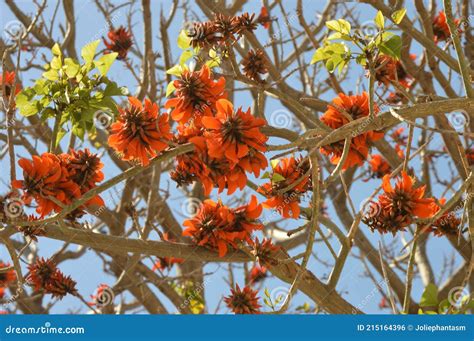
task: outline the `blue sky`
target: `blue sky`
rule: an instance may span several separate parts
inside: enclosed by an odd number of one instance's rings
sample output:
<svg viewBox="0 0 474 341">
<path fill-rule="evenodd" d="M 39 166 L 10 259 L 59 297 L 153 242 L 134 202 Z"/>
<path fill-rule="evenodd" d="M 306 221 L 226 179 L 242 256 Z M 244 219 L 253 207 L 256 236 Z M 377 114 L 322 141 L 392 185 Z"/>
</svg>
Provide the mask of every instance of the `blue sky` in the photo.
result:
<svg viewBox="0 0 474 341">
<path fill-rule="evenodd" d="M 364 270 L 359 260 L 352 257 L 347 262 L 337 289 L 347 300 L 367 313 L 379 313 L 378 304 L 380 297 L 372 281 L 364 276 Z M 60 267 L 65 273 L 71 275 L 78 283 L 78 289 L 83 296 L 88 297 L 100 283 L 113 284 L 113 278 L 103 274 L 101 260 L 91 251 L 87 251 L 85 255 L 78 260 L 63 262 Z M 106 34 L 107 26 L 102 16 L 96 8 L 93 1 L 77 1 L 75 5 L 76 25 L 76 45 L 78 51 L 85 44 Z M 227 295 L 230 289 L 224 280 L 227 275 L 226 268 L 215 264 L 206 265 L 205 272 L 215 273 L 206 280 L 206 295 L 209 312 L 214 312 L 222 295 Z M 430 238 L 428 250 L 436 274 L 440 271 L 444 255 L 449 256 L 453 250 L 446 240 Z M 161 187 L 171 189 L 170 205 L 181 222 L 185 217 L 182 211 L 183 193 L 176 189 L 174 184 L 167 176 L 163 176 Z M 366 79 L 362 76 L 364 71 L 352 63 L 349 77 L 342 85 L 345 90 L 355 92 L 366 88 Z M 136 84 L 129 71 L 125 69 L 121 62 L 117 61 L 112 67 L 109 77 L 121 85 L 125 85 L 133 92 Z M 161 43 L 158 33 L 160 7 L 168 14 L 171 1 L 152 1 L 153 41 L 154 47 L 161 49 Z M 351 194 L 356 207 L 381 183 L 378 179 L 364 183 L 360 181 L 352 186 Z M 180 52 L 174 43 L 183 24 L 182 10 L 179 10 L 169 30 L 173 56 L 176 62 Z M 369 6 L 348 1 L 346 5 L 353 9 L 352 14 L 361 18 L 361 22 L 370 21 L 375 15 L 375 11 Z M 305 1 L 304 10 L 305 19 L 309 22 L 315 21 L 327 1 Z M 55 314 L 69 310 L 83 309 L 83 305 L 75 298 L 67 297 L 52 309 Z M 50 256 L 61 247 L 60 243 L 41 238 L 38 247 L 40 256 Z M 139 47 L 143 45 L 141 12 L 137 11 L 132 18 L 134 35 Z M 286 110 L 277 100 L 269 99 L 265 109 L 265 115 L 269 121 L 274 113 L 280 111 L 286 114 Z M 246 109 L 252 103 L 248 92 L 240 91 L 235 94 L 234 106 L 242 106 Z M 328 276 L 331 269 L 312 259 L 308 268 L 320 277 Z M 287 290 L 289 285 L 276 279 L 268 279 L 263 286 L 274 292 Z M 15 18 L 4 3 L 0 3 L 0 26 L 4 27 Z M 314 251 L 318 258 L 332 262 L 332 258 L 323 243 L 318 243 L 315 247 Z M 40 71 L 32 70 L 22 74 L 21 78 L 24 86 L 32 85 L 31 80 L 39 76 Z M 121 193 L 122 184 L 118 184 L 118 191 L 109 190 L 103 196 L 107 203 L 120 201 L 116 193 Z M 289 32 L 282 19 L 281 12 L 277 8 L 272 15 L 280 18 L 278 22 L 283 37 L 289 37 Z M 380 234 L 372 234 L 365 225 L 361 224 L 361 228 L 375 247 L 381 239 Z M 104 158 L 106 179 L 118 174 L 118 169 Z M 127 9 L 118 10 L 114 20 L 115 25 L 126 24 Z M 284 2 L 288 17 L 295 17 L 296 1 L 289 0 Z M 297 294 L 290 307 L 294 308 L 305 302 L 313 303 L 302 294 Z M 29 1 L 16 1 L 17 5 L 28 14 L 35 10 Z M 412 297 L 418 300 L 421 295 L 422 287 L 420 280 L 415 280 Z M 250 5 L 245 7 L 245 11 L 259 13 L 260 9 L 260 1 L 252 1 Z M 298 89 L 301 85 L 297 72 L 287 79 L 290 85 Z M 261 42 L 268 42 L 268 32 L 259 26 L 257 34 Z M 436 136 L 430 147 L 435 150 L 442 150 L 442 141 Z M 336 216 L 333 207 L 329 205 L 329 216 L 343 229 Z M 300 225 L 302 221 L 288 221 L 283 227 L 291 228 Z M 413 21 L 417 15 L 409 1 L 408 15 Z M 235 270 L 236 283 L 243 284 L 242 271 Z M 197 6 L 190 3 L 190 8 L 199 15 L 201 19 L 206 19 Z M 50 19 L 54 7 L 51 3 L 45 11 L 45 17 Z M 330 100 L 336 95 L 330 91 L 321 97 L 326 100 Z M 323 82 L 327 78 L 325 70 L 319 70 L 319 76 Z M 57 21 L 64 22 L 62 8 L 59 9 Z M 411 52 L 420 54 L 420 47 L 414 43 Z M 8 260 L 8 254 L 0 247 L 0 257 Z M 453 76 L 454 89 L 461 87 L 459 81 Z M 392 240 L 391 236 L 383 236 L 384 242 L 388 245 Z M 309 63 L 312 52 L 304 54 L 305 62 Z M 56 26 L 53 36 L 56 40 L 61 36 Z M 284 52 L 286 56 L 293 51 L 289 44 Z M 415 174 L 419 171 L 418 159 L 414 161 Z M 441 194 L 441 188 L 434 187 L 434 195 Z M 292 250 L 291 255 L 299 254 L 303 248 Z M 8 169 L 4 159 L 0 164 L 2 169 Z M 270 143 L 275 144 L 284 142 L 273 138 Z M 158 70 L 157 74 L 160 79 L 164 78 L 164 74 Z M 442 176 L 449 176 L 448 170 L 440 172 Z M 224 313 L 228 310 L 221 305 L 219 312 Z M 29 155 L 20 149 L 17 153 L 24 156 Z M 2 174 L 2 179 L 8 179 L 6 170 Z M 7 191 L 5 184 L 1 184 L 1 191 Z M 288 71 L 297 66 L 296 62 L 286 70 Z M 338 251 L 339 245 L 334 241 L 333 246 Z M 242 88 L 243 84 L 236 84 L 236 88 Z M 405 238 L 410 241 L 411 237 L 406 233 Z M 233 199 L 222 195 L 223 200 Z M 266 217 L 271 217 L 271 212 L 266 212 Z M 299 27 L 296 19 L 292 24 Z M 45 54 L 49 57 L 49 51 L 43 50 Z M 137 66 L 139 60 L 132 60 Z M 169 303 L 159 294 L 169 307 Z M 458 258 L 455 264 L 461 264 Z M 404 274 L 400 274 L 400 278 L 404 279 Z M 137 3 L 135 10 L 140 9 Z M 250 194 L 248 189 L 246 197 Z M 355 253 L 360 254 L 356 248 Z"/>
</svg>

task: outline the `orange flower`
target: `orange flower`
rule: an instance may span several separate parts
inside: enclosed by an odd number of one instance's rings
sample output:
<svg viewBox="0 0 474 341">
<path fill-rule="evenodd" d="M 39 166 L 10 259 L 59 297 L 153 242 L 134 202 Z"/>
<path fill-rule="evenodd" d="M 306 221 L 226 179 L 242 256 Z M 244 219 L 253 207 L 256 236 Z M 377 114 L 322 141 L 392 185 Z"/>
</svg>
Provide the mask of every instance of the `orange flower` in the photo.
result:
<svg viewBox="0 0 474 341">
<path fill-rule="evenodd" d="M 250 33 L 254 31 L 257 27 L 257 22 L 258 21 L 254 20 L 255 14 L 250 14 L 246 12 L 239 16 L 236 16 L 235 19 L 236 23 L 235 32 L 239 37 L 245 34 L 246 33 Z"/>
<path fill-rule="evenodd" d="M 309 168 L 309 164 L 306 159 L 284 158 L 273 168 L 273 172 L 270 178 L 271 181 L 258 188 L 258 192 L 269 198 L 261 205 L 266 208 L 273 208 L 279 212 L 284 218 L 288 218 L 292 217 L 296 219 L 299 217 L 300 211 L 299 205 L 301 196 L 311 187 L 310 179 L 309 175 L 305 175 Z M 291 185 L 295 186 L 283 193 L 279 192 Z"/>
<path fill-rule="evenodd" d="M 455 211 L 449 211 L 444 213 L 441 217 L 434 222 L 430 229 L 436 236 L 440 237 L 446 235 L 456 236 L 458 235 L 461 222 L 461 219 L 457 217 Z M 439 200 L 441 207 L 436 205 L 436 213 L 438 213 L 445 204 L 447 199 L 442 198 Z"/>
<path fill-rule="evenodd" d="M 368 214 L 363 219 L 366 224 L 372 229 L 376 229 L 383 233 L 390 232 L 394 234 L 398 231 L 402 230 L 413 222 L 413 217 L 429 218 L 435 215 L 438 209 L 434 199 L 432 198 L 424 198 L 425 186 L 414 188 L 414 179 L 403 171 L 401 178 L 399 178 L 393 188 L 390 182 L 390 175 L 385 175 L 383 179 L 382 186 L 385 193 L 379 196 L 378 202 L 372 204 Z"/>
<path fill-rule="evenodd" d="M 61 156 L 69 172 L 70 179 L 78 185 L 81 191 L 81 195 L 96 187 L 96 183 L 100 182 L 104 179 L 104 175 L 101 170 L 104 166 L 97 154 L 92 154 L 88 148 L 82 150 L 71 150 L 69 154 L 62 154 Z M 100 196 L 96 196 L 88 202 L 87 205 L 96 205 L 101 206 L 105 204 Z"/>
<path fill-rule="evenodd" d="M 262 25 L 265 29 L 269 29 L 272 21 L 271 17 L 269 16 L 267 8 L 265 6 L 261 6 L 261 11 L 257 19 L 258 23 Z"/>
<path fill-rule="evenodd" d="M 237 163 L 248 154 L 251 149 L 262 152 L 266 151 L 265 143 L 268 138 L 260 132 L 260 128 L 266 124 L 265 120 L 257 118 L 250 114 L 250 109 L 244 112 L 239 108 L 236 112 L 230 102 L 224 99 L 220 99 L 216 103 L 217 112 L 215 117 L 202 117 L 202 124 L 207 130 L 205 134 L 208 151 L 209 156 L 220 159 L 225 157 L 233 163 Z"/>
<path fill-rule="evenodd" d="M 229 308 L 236 314 L 259 314 L 261 306 L 258 302 L 257 292 L 250 287 L 246 285 L 242 290 L 236 283 L 235 289 L 231 287 L 231 295 L 224 298 L 224 301 Z"/>
<path fill-rule="evenodd" d="M 168 100 L 165 104 L 165 108 L 173 108 L 171 115 L 172 119 L 182 124 L 186 123 L 192 118 L 196 126 L 200 126 L 201 117 L 206 116 L 212 116 L 216 101 L 226 97 L 225 88 L 225 78 L 221 77 L 216 82 L 208 66 L 204 65 L 199 72 L 186 70 L 182 73 L 180 79 L 174 81 L 174 85 L 176 89 L 174 93 L 176 97 Z"/>
<path fill-rule="evenodd" d="M 263 239 L 261 243 L 257 237 L 253 243 L 253 248 L 252 253 L 258 261 L 261 266 L 273 265 L 273 266 L 278 264 L 278 261 L 273 257 L 275 253 L 279 251 L 281 247 L 276 246 L 272 243 L 271 239 Z"/>
<path fill-rule="evenodd" d="M 372 154 L 370 162 L 369 160 L 370 170 L 370 178 L 381 178 L 387 174 L 391 174 L 391 168 L 387 161 L 380 155 L 378 154 Z"/>
<path fill-rule="evenodd" d="M 41 218 L 47 215 L 52 211 L 58 212 L 62 209 L 56 203 L 54 199 L 66 205 L 71 203 L 74 198 L 80 197 L 81 193 L 79 186 L 70 179 L 70 174 L 61 158 L 51 153 L 45 153 L 40 156 L 33 155 L 33 161 L 23 158 L 17 162 L 23 170 L 24 180 L 15 180 L 12 184 L 13 188 L 18 188 L 24 190 L 23 199 L 28 205 L 34 198 L 38 204 L 36 211 L 40 214 Z"/>
<path fill-rule="evenodd" d="M 8 98 L 10 95 L 12 91 L 13 86 L 15 85 L 14 95 L 16 96 L 20 91 L 21 91 L 22 87 L 20 83 L 15 84 L 15 81 L 16 75 L 14 71 L 10 72 L 6 71 L 4 74 L 0 74 L 0 92 L 3 91 L 3 85 L 5 85 L 5 93 L 4 95 Z"/>
<path fill-rule="evenodd" d="M 140 160 L 143 166 L 147 166 L 151 158 L 156 156 L 168 146 L 165 141 L 171 139 L 170 126 L 168 120 L 168 114 L 158 114 L 158 105 L 145 98 L 144 106 L 137 98 L 129 97 L 129 108 L 119 108 L 120 116 L 117 122 L 113 123 L 111 127 L 111 134 L 108 139 L 109 145 L 117 151 L 122 154 L 123 160 Z"/>
<path fill-rule="evenodd" d="M 445 12 L 443 11 L 439 11 L 438 15 L 433 19 L 432 25 L 434 37 L 434 40 L 436 43 L 442 41 L 446 41 L 451 38 L 449 37 L 451 36 L 449 27 L 446 18 Z M 455 19 L 453 23 L 457 26 L 459 25 L 460 21 L 459 19 Z M 458 30 L 459 35 L 462 31 L 463 30 L 458 29 Z"/>
<path fill-rule="evenodd" d="M 65 154 L 68 164 L 68 168 L 70 171 L 72 180 L 78 184 L 83 189 L 89 190 L 96 187 L 96 183 L 100 182 L 104 179 L 104 175 L 101 170 L 104 166 L 97 154 L 90 153 L 90 149 L 86 148 L 83 150 L 77 150 L 71 149 L 70 154 Z"/>
<path fill-rule="evenodd" d="M 172 268 L 174 264 L 180 264 L 184 262 L 184 259 L 173 257 L 159 257 L 157 261 L 155 263 L 153 267 L 153 271 L 158 269 L 162 271 L 167 270 Z M 163 233 L 163 240 L 169 242 L 173 242 L 174 240 L 170 237 L 168 233 Z"/>
<path fill-rule="evenodd" d="M 77 295 L 77 289 L 75 288 L 76 282 L 72 280 L 69 276 L 66 276 L 57 268 L 55 263 L 50 259 L 38 258 L 35 263 L 28 266 L 29 273 L 27 277 L 28 282 L 32 284 L 35 292 L 44 291 L 44 293 L 50 294 L 54 297 L 61 299 L 68 294 Z"/>
<path fill-rule="evenodd" d="M 211 47 L 217 44 L 221 41 L 220 37 L 216 29 L 215 22 L 209 21 L 207 22 L 194 22 L 192 27 L 187 33 L 187 35 L 190 39 L 190 43 L 193 48 L 198 48 L 196 47 L 204 48 Z"/>
<path fill-rule="evenodd" d="M 107 49 L 106 53 L 114 52 L 118 53 L 117 59 L 121 60 L 126 59 L 128 51 L 132 46 L 132 38 L 131 34 L 127 29 L 122 26 L 118 27 L 120 28 L 114 30 L 110 30 L 107 35 L 110 40 L 109 42 L 104 38 L 102 38 L 105 45 L 106 45 Z"/>
<path fill-rule="evenodd" d="M 226 206 L 220 202 L 215 202 L 209 199 L 204 201 L 200 209 L 194 218 L 186 220 L 183 225 L 187 227 L 183 232 L 183 236 L 188 236 L 192 238 L 196 244 L 210 248 L 218 251 L 221 258 L 227 253 L 229 246 L 236 248 L 236 241 L 246 241 L 251 243 L 250 235 L 253 231 L 262 229 L 264 227 L 257 220 L 262 211 L 262 206 L 258 204 L 256 197 L 252 196 L 249 204 L 233 209 Z"/>
<path fill-rule="evenodd" d="M 410 88 L 410 82 L 411 78 L 404 68 L 400 61 L 394 59 L 394 58 L 384 55 L 380 55 L 377 59 L 375 63 L 375 77 L 379 84 L 383 84 L 387 86 L 391 84 L 391 82 L 397 82 L 406 88 Z M 411 55 L 411 58 L 416 58 L 416 55 Z"/>
<path fill-rule="evenodd" d="M 349 118 L 355 120 L 369 115 L 368 94 L 364 91 L 361 95 L 347 96 L 341 93 L 328 106 L 328 110 L 321 116 L 320 120 L 332 129 L 337 129 L 343 126 L 349 122 Z M 343 166 L 343 170 L 358 165 L 362 165 L 364 160 L 367 158 L 370 148 L 369 143 L 383 137 L 383 133 L 372 131 L 360 134 L 352 139 L 348 156 Z M 331 163 L 336 164 L 340 161 L 343 151 L 344 141 L 339 141 L 326 146 L 320 149 L 323 154 L 332 155 L 331 159 Z M 375 104 L 374 113 L 377 114 L 379 110 Z"/>
<path fill-rule="evenodd" d="M 252 286 L 253 285 L 263 280 L 267 277 L 267 270 L 265 267 L 261 267 L 256 265 L 254 265 L 250 271 L 249 276 L 249 282 Z"/>
<path fill-rule="evenodd" d="M 9 271 L 3 272 L 0 273 L 0 288 L 8 287 L 10 284 L 16 280 L 16 273 L 14 269 L 10 269 Z M 0 270 L 11 267 L 9 263 L 5 263 L 0 261 Z"/>
<path fill-rule="evenodd" d="M 36 242 L 39 241 L 37 237 L 44 236 L 46 232 L 44 226 L 40 225 L 28 225 L 24 226 L 18 226 L 17 229 L 20 233 L 22 233 L 24 237 L 27 237 Z M 39 218 L 34 216 L 35 215 L 28 215 L 26 218 L 27 221 L 35 221 L 39 220 Z"/>
</svg>

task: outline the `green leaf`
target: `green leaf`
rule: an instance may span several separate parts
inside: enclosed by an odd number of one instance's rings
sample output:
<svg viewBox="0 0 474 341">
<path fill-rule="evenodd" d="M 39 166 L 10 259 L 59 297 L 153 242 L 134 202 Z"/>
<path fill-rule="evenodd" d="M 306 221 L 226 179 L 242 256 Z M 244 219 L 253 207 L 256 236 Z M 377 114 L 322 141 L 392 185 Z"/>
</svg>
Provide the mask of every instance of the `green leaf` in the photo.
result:
<svg viewBox="0 0 474 341">
<path fill-rule="evenodd" d="M 326 68 L 327 68 L 329 72 L 334 72 L 334 71 L 339 64 L 344 61 L 344 60 L 341 55 L 337 54 L 334 54 L 331 58 L 326 61 Z"/>
<path fill-rule="evenodd" d="M 388 40 L 378 45 L 379 49 L 383 54 L 387 55 L 396 59 L 400 59 L 401 53 L 402 41 L 400 37 L 398 36 L 393 36 Z"/>
<path fill-rule="evenodd" d="M 282 175 L 278 173 L 274 173 L 272 176 L 272 182 L 280 182 L 286 180 Z"/>
<path fill-rule="evenodd" d="M 218 67 L 220 64 L 220 58 L 218 57 L 212 59 L 207 61 L 206 64 L 210 69 L 215 68 L 213 67 Z"/>
<path fill-rule="evenodd" d="M 271 177 L 269 172 L 265 172 L 261 177 L 261 179 L 270 179 Z"/>
<path fill-rule="evenodd" d="M 179 65 L 182 66 L 193 56 L 193 54 L 192 50 L 185 50 L 181 55 L 179 61 Z"/>
<path fill-rule="evenodd" d="M 76 63 L 73 59 L 69 58 L 65 58 L 64 62 L 65 66 L 65 72 L 69 79 L 73 78 L 76 76 L 80 69 L 80 65 Z"/>
<path fill-rule="evenodd" d="M 438 306 L 438 313 L 441 314 L 445 313 L 450 307 L 452 305 L 450 304 L 448 299 L 445 299 L 441 301 Z"/>
<path fill-rule="evenodd" d="M 55 81 L 59 79 L 58 71 L 53 69 L 50 69 L 50 70 L 43 73 L 43 77 L 51 81 Z"/>
<path fill-rule="evenodd" d="M 84 140 L 85 130 L 84 126 L 83 126 L 80 121 L 79 123 L 74 125 L 72 131 L 72 133 L 78 137 L 83 141 Z"/>
<path fill-rule="evenodd" d="M 316 50 L 311 60 L 310 64 L 313 64 L 320 61 L 328 59 L 331 55 L 326 52 L 325 47 L 321 47 Z"/>
<path fill-rule="evenodd" d="M 343 19 L 340 19 L 336 20 L 331 20 L 326 22 L 326 25 L 328 29 L 341 33 L 345 34 L 349 34 L 351 29 L 351 26 L 349 22 Z"/>
<path fill-rule="evenodd" d="M 181 30 L 181 31 L 178 37 L 177 44 L 180 49 L 185 50 L 189 48 L 190 46 L 191 39 L 187 36 L 186 30 Z"/>
<path fill-rule="evenodd" d="M 333 40 L 341 39 L 347 41 L 351 41 L 351 39 L 349 35 L 340 33 L 341 32 L 335 32 L 326 38 L 328 41 Z"/>
<path fill-rule="evenodd" d="M 264 291 L 265 296 L 269 298 L 271 297 L 270 292 L 269 293 L 268 288 L 265 288 Z"/>
<path fill-rule="evenodd" d="M 404 17 L 407 11 L 406 8 L 402 8 L 402 9 L 396 11 L 391 15 L 392 19 L 396 24 L 400 24 Z"/>
<path fill-rule="evenodd" d="M 431 307 L 438 306 L 438 289 L 435 284 L 429 283 L 426 287 L 422 295 L 420 302 L 420 307 Z"/>
<path fill-rule="evenodd" d="M 274 159 L 270 161 L 270 163 L 273 170 L 279 163 L 279 159 Z"/>
<path fill-rule="evenodd" d="M 384 21 L 385 23 L 384 17 L 381 11 L 379 10 L 377 13 L 375 18 L 374 21 L 377 27 L 381 29 L 384 29 Z"/>
<path fill-rule="evenodd" d="M 111 81 L 109 82 L 108 82 L 106 87 L 104 90 L 103 95 L 106 96 L 125 96 L 128 94 L 128 90 L 127 89 L 123 87 L 119 87 L 116 82 Z"/>
<path fill-rule="evenodd" d="M 167 75 L 168 74 L 174 75 L 178 77 L 181 76 L 183 69 L 184 68 L 180 65 L 176 65 L 166 71 Z"/>
<path fill-rule="evenodd" d="M 52 69 L 57 70 L 61 69 L 62 65 L 62 62 L 60 57 L 54 57 L 51 62 L 50 65 Z"/>
<path fill-rule="evenodd" d="M 37 101 L 33 101 L 25 104 L 20 107 L 17 101 L 17 105 L 20 111 L 20 114 L 26 117 L 38 114 L 41 110 L 41 106 L 39 102 Z"/>
<path fill-rule="evenodd" d="M 367 64 L 367 60 L 366 56 L 361 54 L 356 57 L 356 63 L 361 64 L 359 65 L 365 66 Z"/>
<path fill-rule="evenodd" d="M 66 129 L 60 128 L 57 134 L 55 144 L 56 144 L 55 147 L 59 146 L 60 142 L 67 133 Z"/>
<path fill-rule="evenodd" d="M 55 43 L 51 50 L 53 54 L 53 55 L 57 56 L 61 56 L 62 53 L 61 52 L 60 47 L 58 43 Z"/>
<path fill-rule="evenodd" d="M 105 54 L 100 58 L 96 61 L 94 62 L 101 75 L 101 76 L 105 76 L 113 63 L 116 59 L 118 55 L 119 54 L 115 52 L 113 53 Z"/>
<path fill-rule="evenodd" d="M 98 40 L 96 40 L 84 46 L 81 51 L 81 55 L 83 59 L 86 63 L 90 63 L 93 61 L 95 54 L 96 51 L 100 41 Z"/>
<path fill-rule="evenodd" d="M 328 53 L 341 55 L 346 53 L 347 52 L 347 48 L 345 44 L 343 43 L 335 43 L 328 45 L 326 48 L 326 52 Z"/>
<path fill-rule="evenodd" d="M 166 97 L 169 97 L 174 91 L 176 89 L 174 85 L 174 81 L 171 81 L 167 86 L 166 93 Z"/>
</svg>

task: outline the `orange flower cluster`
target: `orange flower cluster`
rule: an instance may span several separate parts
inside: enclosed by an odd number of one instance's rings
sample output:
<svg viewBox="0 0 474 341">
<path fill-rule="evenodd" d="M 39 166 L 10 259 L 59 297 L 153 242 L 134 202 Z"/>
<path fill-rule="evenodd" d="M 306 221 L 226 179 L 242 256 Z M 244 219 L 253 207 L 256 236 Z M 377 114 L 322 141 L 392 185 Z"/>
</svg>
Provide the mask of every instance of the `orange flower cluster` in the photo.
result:
<svg viewBox="0 0 474 341">
<path fill-rule="evenodd" d="M 191 142 L 197 148 L 191 153 L 178 156 L 176 170 L 171 173 L 171 178 L 177 182 L 178 186 L 188 184 L 198 180 L 204 185 L 205 195 L 209 195 L 213 188 L 217 187 L 220 193 L 227 187 L 227 194 L 232 194 L 238 188 L 243 189 L 247 182 L 247 172 L 259 176 L 261 170 L 267 166 L 267 160 L 263 154 L 266 150 L 265 144 L 268 137 L 259 131 L 266 123 L 264 119 L 256 118 L 248 110 L 244 111 L 240 108 L 234 110 L 233 105 L 226 99 L 227 95 L 223 90 L 225 86 L 225 82 L 223 78 L 215 83 L 207 65 L 202 67 L 201 71 L 192 73 L 184 72 L 179 83 L 174 82 L 177 89 L 177 97 L 167 101 L 165 107 L 173 107 L 172 118 L 180 123 L 174 140 L 179 144 Z M 184 78 L 196 80 L 194 85 L 185 87 Z"/>
<path fill-rule="evenodd" d="M 258 188 L 258 192 L 269 198 L 263 203 L 263 207 L 274 209 L 285 218 L 298 218 L 300 214 L 300 209 L 299 205 L 301 197 L 311 188 L 311 183 L 309 173 L 310 166 L 307 159 L 290 157 L 282 159 L 276 164 L 270 177 L 271 181 Z"/>
<path fill-rule="evenodd" d="M 396 82 L 406 88 L 409 88 L 412 80 L 412 78 L 407 72 L 400 61 L 393 58 L 389 56 L 384 55 L 380 55 L 377 59 L 375 63 L 375 78 L 380 84 L 384 84 L 385 86 L 389 86 L 392 82 Z M 416 55 L 409 55 L 412 59 L 416 58 Z"/>
<path fill-rule="evenodd" d="M 20 233 L 22 233 L 25 238 L 27 237 L 32 240 L 36 242 L 38 241 L 38 237 L 43 236 L 44 236 L 46 231 L 45 230 L 44 226 L 40 225 L 24 225 L 22 226 L 18 226 L 17 229 Z M 33 215 L 24 215 L 23 218 L 28 221 L 34 221 L 39 220 L 39 218 Z"/>
<path fill-rule="evenodd" d="M 32 160 L 22 158 L 17 162 L 23 170 L 24 180 L 16 180 L 11 184 L 15 188 L 22 189 L 24 193 L 22 198 L 26 204 L 30 204 L 33 198 L 38 204 L 36 211 L 42 218 L 53 211 L 58 212 L 62 209 L 58 204 L 58 202 L 64 205 L 71 204 L 73 200 L 78 198 L 96 186 L 96 183 L 102 181 L 104 176 L 101 170 L 103 165 L 97 155 L 91 153 L 87 148 L 83 151 L 77 151 L 71 150 L 69 154 L 64 153 L 59 155 L 55 155 L 50 153 L 44 153 L 40 156 L 34 155 Z M 104 205 L 103 201 L 98 195 L 86 203 L 86 205 Z M 80 211 L 75 213 L 80 216 Z"/>
<path fill-rule="evenodd" d="M 248 286 L 246 286 L 242 289 L 236 284 L 235 288 L 231 288 L 231 295 L 223 299 L 226 304 L 228 308 L 229 307 L 233 313 L 238 314 L 259 314 L 261 306 L 258 302 L 257 291 Z"/>
<path fill-rule="evenodd" d="M 451 33 L 450 35 L 450 30 L 447 22 L 446 15 L 444 11 L 439 11 L 438 15 L 433 19 L 432 26 L 434 37 L 434 41 L 437 43 L 441 41 L 447 41 L 450 39 Z M 460 20 L 455 18 L 454 23 L 458 27 L 460 23 Z M 458 33 L 461 34 L 462 30 L 458 28 Z"/>
<path fill-rule="evenodd" d="M 120 28 L 110 30 L 107 35 L 110 40 L 111 41 L 107 41 L 103 36 L 103 41 L 107 48 L 106 53 L 117 52 L 118 54 L 117 59 L 122 60 L 126 59 L 128 51 L 129 51 L 133 44 L 132 39 L 131 33 L 127 29 L 122 26 L 118 27 Z"/>
<path fill-rule="evenodd" d="M 214 250 L 218 250 L 219 256 L 222 257 L 227 253 L 229 246 L 236 248 L 236 242 L 245 242 L 252 243 L 251 236 L 252 232 L 256 230 L 260 230 L 264 227 L 257 219 L 261 215 L 262 207 L 257 201 L 256 197 L 252 196 L 250 202 L 246 205 L 241 206 L 235 209 L 230 208 L 219 202 L 215 202 L 209 199 L 204 201 L 197 214 L 191 219 L 186 220 L 183 224 L 187 227 L 183 232 L 183 236 L 190 236 L 196 244 L 207 247 Z"/>
<path fill-rule="evenodd" d="M 434 235 L 439 236 L 447 235 L 454 236 L 458 236 L 459 230 L 461 223 L 461 219 L 455 215 L 455 211 L 446 212 L 430 226 L 430 230 Z M 442 206 L 436 206 L 435 213 L 438 213 L 445 204 L 447 199 L 441 198 L 439 201 Z"/>
<path fill-rule="evenodd" d="M 376 154 L 372 154 L 370 159 L 369 162 L 370 169 L 369 170 L 369 177 L 363 181 L 368 181 L 368 179 L 373 178 L 382 178 L 386 175 L 391 173 L 392 170 L 391 167 L 382 155 Z"/>
<path fill-rule="evenodd" d="M 158 269 L 161 271 L 168 270 L 172 268 L 174 264 L 180 264 L 184 262 L 184 259 L 173 257 L 159 257 L 157 261 L 155 263 L 153 267 L 153 271 Z M 168 233 L 163 233 L 163 240 L 169 242 L 173 242 L 174 240 L 172 239 Z"/>
<path fill-rule="evenodd" d="M 216 102 L 220 99 L 228 97 L 225 91 L 225 78 L 221 77 L 216 81 L 213 77 L 212 73 L 207 65 L 204 65 L 200 71 L 196 71 L 184 70 L 179 79 L 173 81 L 175 98 L 168 99 L 165 105 L 165 109 L 173 108 L 171 115 L 172 119 L 182 124 L 190 123 L 190 119 L 197 127 L 201 127 L 201 117 L 206 116 L 212 116 L 215 111 Z"/>
<path fill-rule="evenodd" d="M 237 41 L 244 33 L 254 31 L 259 23 L 268 29 L 271 20 L 268 16 L 266 9 L 262 9 L 259 17 L 255 19 L 255 14 L 244 13 L 244 14 L 237 16 L 229 16 L 219 13 L 214 15 L 214 20 L 205 22 L 195 22 L 192 28 L 187 32 L 187 36 L 191 39 L 191 44 L 193 48 L 200 47 L 214 47 Z"/>
<path fill-rule="evenodd" d="M 337 129 L 345 125 L 350 121 L 369 116 L 369 101 L 367 92 L 363 92 L 361 95 L 347 96 L 341 93 L 328 106 L 328 110 L 321 116 L 320 120 L 332 129 Z M 371 142 L 382 138 L 384 134 L 380 132 L 370 131 L 358 135 L 352 138 L 349 153 L 343 167 L 345 169 L 358 165 L 361 166 L 368 156 Z M 344 141 L 339 141 L 323 147 L 319 150 L 324 154 L 331 155 L 331 163 L 338 164 L 343 153 Z M 377 114 L 379 110 L 375 104 L 374 114 Z"/>
<path fill-rule="evenodd" d="M 145 99 L 144 106 L 136 97 L 128 97 L 129 108 L 119 108 L 120 115 L 117 122 L 113 123 L 111 127 L 111 134 L 108 140 L 109 145 L 117 151 L 121 155 L 123 160 L 130 161 L 139 161 L 144 167 L 150 163 L 150 159 L 157 156 L 159 152 L 165 150 L 168 146 L 167 142 L 172 138 L 168 116 L 168 114 L 159 114 L 159 110 L 156 103 L 152 103 L 149 99 Z"/>
<path fill-rule="evenodd" d="M 384 194 L 380 195 L 377 202 L 373 202 L 369 208 L 368 213 L 363 217 L 363 221 L 373 230 L 377 230 L 381 233 L 386 233 L 390 232 L 395 235 L 397 231 L 402 231 L 413 222 L 413 218 L 430 218 L 436 214 L 438 208 L 433 198 L 424 198 L 425 186 L 414 188 L 414 178 L 410 177 L 407 173 L 403 171 L 401 178 L 398 179 L 394 187 L 390 184 L 390 175 L 385 175 L 383 179 L 382 186 Z"/>
<path fill-rule="evenodd" d="M 5 289 L 9 287 L 11 283 L 15 281 L 16 279 L 16 274 L 14 269 L 10 269 L 4 272 L 0 272 L 0 299 L 4 298 L 5 293 Z M 0 270 L 3 270 L 10 267 L 10 264 L 0 261 Z"/>
<path fill-rule="evenodd" d="M 76 283 L 70 276 L 66 276 L 59 270 L 54 262 L 50 259 L 38 258 L 35 263 L 28 266 L 29 272 L 26 278 L 28 282 L 32 284 L 35 292 L 40 292 L 41 290 L 45 293 L 61 299 L 68 294 L 75 295 L 77 294 Z"/>
<path fill-rule="evenodd" d="M 274 257 L 275 253 L 276 253 L 280 250 L 280 246 L 275 246 L 270 239 L 263 239 L 261 243 L 257 237 L 253 244 L 253 248 L 252 253 L 262 267 L 265 266 L 265 267 L 277 265 L 278 261 Z"/>
</svg>

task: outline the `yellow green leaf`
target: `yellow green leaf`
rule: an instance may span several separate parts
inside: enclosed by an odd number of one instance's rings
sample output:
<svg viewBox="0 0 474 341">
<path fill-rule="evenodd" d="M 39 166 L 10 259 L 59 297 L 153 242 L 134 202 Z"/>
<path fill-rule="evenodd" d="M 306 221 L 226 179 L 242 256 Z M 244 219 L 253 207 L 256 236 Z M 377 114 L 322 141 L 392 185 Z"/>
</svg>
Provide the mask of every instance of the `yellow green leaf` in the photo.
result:
<svg viewBox="0 0 474 341">
<path fill-rule="evenodd" d="M 407 11 L 406 8 L 402 8 L 402 9 L 395 11 L 391 16 L 395 24 L 400 24 L 404 17 Z"/>
</svg>

